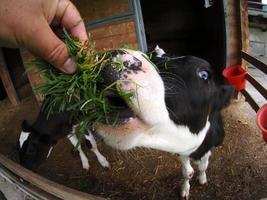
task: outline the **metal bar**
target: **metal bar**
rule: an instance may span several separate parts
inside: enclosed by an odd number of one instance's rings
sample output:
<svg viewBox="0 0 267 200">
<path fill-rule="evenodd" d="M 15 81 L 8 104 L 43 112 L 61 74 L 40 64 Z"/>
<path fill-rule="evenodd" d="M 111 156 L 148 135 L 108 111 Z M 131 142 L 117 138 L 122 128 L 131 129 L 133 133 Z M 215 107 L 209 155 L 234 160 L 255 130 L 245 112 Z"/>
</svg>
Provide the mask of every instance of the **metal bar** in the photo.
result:
<svg viewBox="0 0 267 200">
<path fill-rule="evenodd" d="M 244 59 L 260 70 L 266 74 L 267 74 L 267 65 L 261 61 L 248 54 L 245 52 L 241 51 L 242 58 Z"/>
<path fill-rule="evenodd" d="M 250 11 L 253 11 L 258 12 L 258 15 L 267 13 L 267 11 L 263 10 L 264 9 L 253 8 L 249 7 L 248 9 L 250 14 Z"/>
<path fill-rule="evenodd" d="M 148 51 L 147 50 L 147 44 L 146 40 L 145 31 L 143 20 L 142 11 L 141 7 L 140 0 L 130 0 L 134 13 L 136 29 L 136 32 L 138 41 L 139 49 L 144 52 Z"/>
<path fill-rule="evenodd" d="M 255 79 L 249 74 L 247 74 L 246 79 L 256 88 L 258 92 L 260 92 L 265 99 L 267 99 L 267 90 Z"/>
<path fill-rule="evenodd" d="M 242 90 L 241 93 L 245 96 L 246 100 L 254 110 L 256 113 L 259 109 L 259 106 L 251 96 L 246 90 Z"/>
<path fill-rule="evenodd" d="M 267 4 L 259 3 L 261 2 L 256 2 L 248 1 L 248 4 L 259 5 L 263 6 L 267 5 Z"/>
<path fill-rule="evenodd" d="M 9 185 L 14 188 L 16 193 L 20 195 L 25 195 L 27 199 L 30 197 L 30 199 L 35 200 L 61 200 L 39 189 L 28 183 L 21 180 L 20 178 L 0 164 L 0 176 L 7 184 L 7 181 Z M 1 191 L 4 192 L 4 190 Z"/>
<path fill-rule="evenodd" d="M 85 25 L 87 30 L 89 30 L 97 27 L 102 26 L 116 22 L 126 21 L 132 19 L 134 19 L 134 14 L 130 9 L 130 12 L 114 15 L 97 20 L 96 20 L 92 22 L 86 23 L 86 25 Z"/>
</svg>

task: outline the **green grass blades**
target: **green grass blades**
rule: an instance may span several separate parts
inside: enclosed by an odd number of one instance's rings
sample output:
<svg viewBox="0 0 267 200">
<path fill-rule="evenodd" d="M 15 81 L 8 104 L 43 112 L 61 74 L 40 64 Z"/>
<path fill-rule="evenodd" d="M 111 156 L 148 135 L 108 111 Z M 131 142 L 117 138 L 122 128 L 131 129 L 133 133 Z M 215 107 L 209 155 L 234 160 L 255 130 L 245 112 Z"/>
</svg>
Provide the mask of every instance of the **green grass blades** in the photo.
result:
<svg viewBox="0 0 267 200">
<path fill-rule="evenodd" d="M 113 125 L 116 125 L 116 120 L 110 123 L 108 117 L 110 113 L 120 113 L 120 107 L 111 105 L 107 98 L 106 99 L 107 94 L 114 93 L 119 94 L 130 106 L 130 99 L 132 95 L 131 93 L 124 93 L 119 86 L 118 82 L 115 82 L 110 85 L 105 85 L 101 76 L 101 72 L 106 66 L 111 65 L 117 68 L 117 70 L 123 70 L 124 66 L 121 62 L 113 62 L 112 59 L 111 52 L 96 52 L 94 48 L 94 44 L 90 41 L 83 45 L 77 40 L 71 37 L 68 32 L 64 28 L 64 36 L 63 38 L 67 46 L 70 56 L 72 56 L 76 63 L 78 68 L 74 74 L 69 75 L 59 71 L 48 63 L 43 61 L 32 61 L 31 64 L 37 66 L 41 72 L 41 76 L 45 83 L 39 86 L 36 91 L 44 96 L 44 100 L 42 108 L 47 114 L 48 118 L 53 112 L 70 112 L 72 115 L 72 119 L 80 123 L 80 133 L 83 133 L 96 122 L 102 122 Z"/>
</svg>

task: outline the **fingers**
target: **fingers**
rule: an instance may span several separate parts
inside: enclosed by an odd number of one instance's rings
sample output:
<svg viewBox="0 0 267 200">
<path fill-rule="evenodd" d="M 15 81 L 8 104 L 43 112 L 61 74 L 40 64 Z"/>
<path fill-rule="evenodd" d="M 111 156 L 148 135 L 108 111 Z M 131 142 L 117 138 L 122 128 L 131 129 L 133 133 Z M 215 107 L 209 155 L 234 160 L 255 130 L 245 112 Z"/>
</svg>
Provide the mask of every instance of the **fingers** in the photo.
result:
<svg viewBox="0 0 267 200">
<path fill-rule="evenodd" d="M 70 1 L 66 0 L 60 0 L 58 4 L 58 7 L 56 13 L 55 20 L 63 27 L 70 31 L 71 35 L 79 39 L 80 39 L 81 42 L 84 42 L 89 39 L 88 38 L 85 26 L 80 14 L 77 9 Z"/>
<path fill-rule="evenodd" d="M 37 51 L 41 57 L 62 71 L 66 73 L 74 73 L 76 69 L 76 66 L 73 61 L 68 55 L 68 52 L 66 46 L 52 31 L 47 23 L 47 27 L 42 27 L 42 33 L 40 30 L 40 34 L 36 34 L 36 41 L 40 41 L 34 47 Z M 74 5 L 70 1 L 66 0 L 59 0 L 56 11 L 54 19 L 52 23 L 55 25 L 60 25 L 66 28 L 70 32 L 72 36 L 78 38 L 82 42 L 88 41 L 88 38 L 85 26 L 78 11 Z"/>
<path fill-rule="evenodd" d="M 74 73 L 76 69 L 76 66 L 71 58 L 69 57 L 66 45 L 56 36 L 45 19 L 43 19 L 43 22 L 39 21 L 39 24 L 35 26 L 34 34 L 31 34 L 31 40 L 27 43 L 25 45 L 30 51 L 35 53 L 36 55 L 41 57 L 48 62 L 53 65 L 53 66 L 66 73 Z"/>
<path fill-rule="evenodd" d="M 68 54 L 67 47 L 56 35 L 52 30 L 50 26 L 59 25 L 66 28 L 70 32 L 72 36 L 77 37 L 80 41 L 85 42 L 88 38 L 84 24 L 78 11 L 74 5 L 68 0 L 56 0 L 58 1 L 50 0 L 33 0 L 17 1 L 14 4 L 15 1 L 6 0 L 6 1 L 1 2 L 0 11 L 0 20 L 1 18 L 1 11 L 11 10 L 4 15 L 8 19 L 5 27 L 0 28 L 0 34 L 4 39 L 0 39 L 0 43 L 9 46 L 25 46 L 30 52 L 47 61 L 60 70 L 66 73 L 72 73 L 76 71 L 76 66 L 74 62 Z M 5 7 L 2 3 L 9 4 Z M 19 21 L 23 21 L 25 23 L 19 23 Z"/>
</svg>

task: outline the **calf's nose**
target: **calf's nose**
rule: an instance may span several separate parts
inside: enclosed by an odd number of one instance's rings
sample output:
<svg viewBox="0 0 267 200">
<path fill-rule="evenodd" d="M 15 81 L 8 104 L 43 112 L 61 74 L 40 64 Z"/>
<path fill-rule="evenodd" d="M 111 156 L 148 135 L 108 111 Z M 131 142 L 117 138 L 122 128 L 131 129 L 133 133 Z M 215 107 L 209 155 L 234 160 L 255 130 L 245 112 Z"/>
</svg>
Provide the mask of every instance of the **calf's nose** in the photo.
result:
<svg viewBox="0 0 267 200">
<path fill-rule="evenodd" d="M 117 68 L 110 64 L 106 66 L 102 69 L 101 74 L 101 76 L 103 80 L 103 82 L 105 85 L 109 85 L 121 79 L 121 73 Z"/>
</svg>

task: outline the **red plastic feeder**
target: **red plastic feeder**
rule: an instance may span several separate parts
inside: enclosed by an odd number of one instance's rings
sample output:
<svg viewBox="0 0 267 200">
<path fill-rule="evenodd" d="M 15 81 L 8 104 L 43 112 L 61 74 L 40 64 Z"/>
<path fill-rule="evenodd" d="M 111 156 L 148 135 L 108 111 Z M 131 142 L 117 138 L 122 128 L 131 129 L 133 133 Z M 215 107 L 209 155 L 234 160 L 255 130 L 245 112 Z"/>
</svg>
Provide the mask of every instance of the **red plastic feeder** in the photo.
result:
<svg viewBox="0 0 267 200">
<path fill-rule="evenodd" d="M 262 133 L 263 140 L 267 143 L 267 104 L 263 105 L 258 111 L 256 117 L 256 122 L 258 126 Z"/>
<path fill-rule="evenodd" d="M 223 75 L 227 80 L 229 84 L 234 86 L 237 91 L 239 91 L 245 89 L 246 85 L 246 81 L 245 77 L 247 73 L 247 72 L 244 68 L 239 65 L 232 65 L 228 67 L 226 67 L 223 71 Z"/>
</svg>

